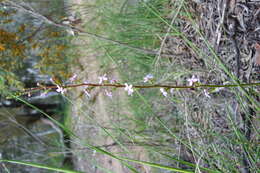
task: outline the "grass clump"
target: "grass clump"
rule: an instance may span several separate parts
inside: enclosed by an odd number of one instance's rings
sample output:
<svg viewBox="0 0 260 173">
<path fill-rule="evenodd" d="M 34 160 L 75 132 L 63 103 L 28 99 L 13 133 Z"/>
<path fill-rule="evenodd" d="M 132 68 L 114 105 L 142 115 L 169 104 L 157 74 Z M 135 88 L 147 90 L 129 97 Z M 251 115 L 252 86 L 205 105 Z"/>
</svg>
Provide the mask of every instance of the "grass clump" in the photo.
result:
<svg viewBox="0 0 260 173">
<path fill-rule="evenodd" d="M 185 169 L 194 169 L 198 171 L 207 168 L 214 172 L 222 171 L 227 172 L 242 169 L 249 169 L 256 171 L 257 156 L 253 154 L 256 149 L 245 144 L 254 139 L 246 139 L 246 134 L 242 132 L 238 124 L 243 125 L 244 121 L 240 119 L 249 107 L 250 103 L 235 90 L 225 88 L 221 91 L 214 91 L 202 89 L 188 90 L 175 90 L 171 92 L 167 90 L 168 94 L 166 99 L 158 89 L 138 89 L 135 95 L 129 99 L 134 116 L 129 119 L 135 124 L 135 130 L 125 128 L 128 134 L 123 133 L 123 145 L 127 141 L 134 141 L 134 146 L 141 142 L 149 154 L 149 158 L 157 163 L 165 163 Z M 157 0 L 145 2 L 141 1 L 134 5 L 123 8 L 110 9 L 107 5 L 101 5 L 99 9 L 101 25 L 97 33 L 107 35 L 110 39 L 125 43 L 117 45 L 98 40 L 98 48 L 104 49 L 105 55 L 100 57 L 103 67 L 109 69 L 112 63 L 118 70 L 124 82 L 136 84 L 143 84 L 143 77 L 150 73 L 154 75 L 154 79 L 149 82 L 158 84 L 163 83 L 186 85 L 193 74 L 200 79 L 200 83 L 213 83 L 234 82 L 235 78 L 231 71 L 219 58 L 208 39 L 204 34 L 206 28 L 197 28 L 201 26 L 197 23 L 199 18 L 192 4 L 186 1 L 170 2 Z M 159 54 L 149 55 L 133 50 L 123 44 L 135 47 L 140 49 L 161 50 L 161 54 L 166 53 L 172 56 L 165 57 Z M 227 106 L 235 103 L 245 108 L 242 112 L 236 114 L 233 108 Z M 247 98 L 255 99 L 249 92 Z M 252 113 L 256 116 L 254 112 L 259 108 L 255 107 Z M 176 13 L 169 14 L 170 9 Z M 176 55 L 176 51 L 181 53 Z M 194 165 L 184 164 L 193 163 Z M 199 38 L 205 41 L 201 42 Z"/>
<path fill-rule="evenodd" d="M 152 50 L 157 49 L 160 43 L 158 38 L 163 34 L 163 28 L 161 28 L 162 22 L 151 12 L 147 9 L 145 5 L 140 2 L 132 6 L 119 3 L 118 8 L 110 8 L 110 5 L 107 4 L 98 6 L 99 11 L 98 12 L 97 17 L 100 21 L 100 24 L 97 29 L 97 33 L 102 35 L 106 35 L 109 39 L 118 41 L 123 44 L 111 44 L 108 42 L 96 40 L 98 48 L 102 48 L 105 53 L 107 58 L 100 57 L 100 60 L 104 66 L 109 67 L 111 64 L 116 66 L 119 71 L 124 71 L 124 69 L 130 69 L 125 73 L 120 73 L 125 76 L 125 80 L 130 81 L 135 81 L 143 75 L 152 71 L 152 64 L 154 60 L 154 55 L 148 55 L 142 52 L 142 49 L 148 49 Z M 154 2 L 158 8 L 162 9 L 166 3 L 164 2 Z M 141 50 L 136 50 L 133 48 L 138 48 Z M 128 46 L 132 47 L 133 49 L 129 48 Z M 106 16 L 105 18 L 101 16 Z"/>
</svg>

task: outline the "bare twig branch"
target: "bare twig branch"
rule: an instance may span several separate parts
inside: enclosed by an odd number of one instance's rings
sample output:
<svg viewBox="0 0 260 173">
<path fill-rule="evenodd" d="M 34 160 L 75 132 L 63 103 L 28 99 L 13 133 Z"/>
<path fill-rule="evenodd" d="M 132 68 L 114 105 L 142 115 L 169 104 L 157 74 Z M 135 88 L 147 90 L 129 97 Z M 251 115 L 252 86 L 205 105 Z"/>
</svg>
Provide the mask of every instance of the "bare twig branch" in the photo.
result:
<svg viewBox="0 0 260 173">
<path fill-rule="evenodd" d="M 235 84 L 217 85 L 198 84 L 192 86 L 188 86 L 172 85 L 155 84 L 153 85 L 134 85 L 131 87 L 136 88 L 164 88 L 169 89 L 173 88 L 180 89 L 185 89 L 204 88 L 219 88 L 238 87 L 243 87 L 256 86 L 260 86 L 260 83 L 245 83 L 241 84 Z M 72 88 L 84 86 L 93 87 L 106 87 L 125 88 L 126 86 L 127 85 L 119 84 L 106 84 L 88 83 L 82 83 L 80 84 L 75 84 L 60 86 L 59 87 L 66 88 Z M 33 91 L 45 90 L 54 89 L 58 89 L 58 87 L 58 86 L 54 85 L 50 86 L 44 86 L 32 88 L 23 89 L 25 93 L 29 93 Z"/>
</svg>

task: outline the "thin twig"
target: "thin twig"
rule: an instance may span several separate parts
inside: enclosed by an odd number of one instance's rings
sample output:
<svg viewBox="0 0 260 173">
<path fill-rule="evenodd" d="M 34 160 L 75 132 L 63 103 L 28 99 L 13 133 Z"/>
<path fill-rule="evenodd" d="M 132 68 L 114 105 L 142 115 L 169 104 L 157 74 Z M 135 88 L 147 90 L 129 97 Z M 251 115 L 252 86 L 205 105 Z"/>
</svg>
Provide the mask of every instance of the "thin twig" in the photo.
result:
<svg viewBox="0 0 260 173">
<path fill-rule="evenodd" d="M 260 83 L 243 83 L 241 84 L 235 84 L 217 85 L 201 84 L 197 84 L 192 86 L 178 85 L 165 85 L 161 84 L 147 85 L 134 85 L 131 87 L 136 88 L 164 88 L 169 89 L 173 88 L 180 89 L 185 89 L 204 88 L 219 88 L 238 87 L 243 87 L 256 86 L 260 86 Z M 93 87 L 108 87 L 123 88 L 127 85 L 119 84 L 106 84 L 88 83 L 83 83 L 79 84 L 74 84 L 61 86 L 59 87 L 65 88 L 72 88 L 84 86 Z M 54 85 L 50 86 L 38 87 L 24 89 L 24 92 L 28 93 L 29 92 L 41 90 L 56 89 L 58 88 L 58 86 Z"/>
</svg>

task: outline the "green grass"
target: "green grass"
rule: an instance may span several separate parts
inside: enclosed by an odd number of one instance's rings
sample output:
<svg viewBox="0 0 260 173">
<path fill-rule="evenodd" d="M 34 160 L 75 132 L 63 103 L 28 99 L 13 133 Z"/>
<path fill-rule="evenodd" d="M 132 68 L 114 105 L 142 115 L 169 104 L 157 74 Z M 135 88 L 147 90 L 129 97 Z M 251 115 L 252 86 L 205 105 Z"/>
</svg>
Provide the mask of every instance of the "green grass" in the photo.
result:
<svg viewBox="0 0 260 173">
<path fill-rule="evenodd" d="M 252 95 L 252 91 L 239 86 L 239 89 L 226 89 L 228 94 L 232 94 L 233 98 L 228 98 L 218 93 L 210 93 L 211 99 L 204 96 L 202 89 L 190 90 L 175 90 L 172 94 L 168 91 L 168 97 L 164 98 L 158 89 L 139 89 L 135 91 L 134 96 L 128 98 L 122 106 L 129 106 L 133 117 L 120 112 L 113 112 L 113 108 L 119 105 L 116 101 L 111 101 L 111 115 L 120 118 L 124 118 L 134 126 L 128 127 L 127 124 L 120 124 L 120 121 L 110 122 L 113 129 L 104 127 L 84 110 L 80 110 L 87 120 L 102 131 L 101 136 L 110 136 L 122 150 L 122 153 L 112 153 L 101 147 L 93 145 L 86 139 L 78 138 L 70 128 L 70 117 L 66 116 L 65 125 L 53 120 L 61 128 L 71 135 L 71 139 L 80 141 L 80 146 L 87 147 L 100 153 L 118 160 L 133 172 L 137 172 L 132 163 L 149 166 L 153 172 L 165 172 L 169 171 L 178 172 L 238 172 L 244 165 L 243 160 L 246 156 L 250 163 L 251 172 L 257 172 L 257 167 L 259 151 L 255 141 L 248 141 L 234 117 L 235 112 L 231 105 L 235 99 L 248 118 L 247 110 L 250 104 L 255 110 L 259 110 L 259 104 Z M 143 77 L 149 73 L 155 75 L 151 83 L 172 84 L 187 84 L 187 79 L 194 74 L 200 77 L 204 83 L 210 83 L 214 78 L 216 82 L 227 82 L 238 83 L 236 78 L 213 49 L 210 42 L 206 39 L 201 29 L 197 28 L 195 14 L 190 13 L 188 1 L 180 1 L 169 7 L 168 1 L 160 0 L 150 0 L 147 4 L 142 1 L 137 5 L 122 9 L 123 3 L 113 6 L 109 4 L 116 1 L 105 1 L 99 0 L 93 8 L 97 11 L 96 19 L 100 23 L 93 34 L 98 34 L 125 44 L 114 44 L 102 40 L 96 39 L 91 46 L 93 51 L 100 50 L 104 52 L 99 58 L 101 65 L 102 71 L 107 72 L 113 65 L 120 74 L 122 79 L 121 83 L 143 84 Z M 174 40 L 179 42 L 179 46 L 195 53 L 186 58 L 181 59 L 176 56 L 168 58 L 156 55 L 147 55 L 140 50 L 142 49 L 159 50 L 165 35 Z M 148 156 L 148 161 L 125 157 L 125 154 L 131 153 L 128 148 L 130 144 L 134 146 L 142 146 Z M 202 43 L 197 43 L 184 32 L 182 26 L 185 22 L 191 25 L 191 30 L 195 32 L 195 36 L 202 38 Z M 18 164 L 23 164 L 53 170 L 58 169 L 35 164 L 31 162 L 27 163 L 14 161 L 6 161 Z M 195 55 L 197 59 L 201 59 L 205 62 L 205 66 L 196 65 L 196 60 L 190 61 Z M 76 106 L 77 102 L 66 97 L 71 107 Z M 259 139 L 259 132 L 254 126 L 253 130 L 256 134 L 256 138 Z M 88 31 L 94 30 L 91 26 L 84 28 Z M 107 172 L 110 172 L 101 165 L 96 165 Z M 21 101 L 37 110 L 38 109 L 20 99 Z M 172 44 L 170 49 L 177 49 L 176 45 Z M 227 78 L 221 78 L 222 73 L 227 74 Z M 140 49 L 134 51 L 132 47 Z M 172 17 L 168 17 L 172 11 Z M 224 125 L 228 126 L 225 130 Z M 58 171 L 67 171 L 62 169 Z"/>
<path fill-rule="evenodd" d="M 157 162 L 165 158 L 165 153 L 170 153 L 174 156 L 180 157 L 177 150 L 174 150 L 166 140 L 178 141 L 175 147 L 179 147 L 183 146 L 190 150 L 193 156 L 201 161 L 195 161 L 198 166 L 207 164 L 214 170 L 228 172 L 237 171 L 242 162 L 243 157 L 241 153 L 244 149 L 247 153 L 251 153 L 249 157 L 253 171 L 256 167 L 257 156 L 252 152 L 257 149 L 245 146 L 248 141 L 236 126 L 226 134 L 214 128 L 214 120 L 211 116 L 213 111 L 223 107 L 223 105 L 214 103 L 219 99 L 215 99 L 209 103 L 201 90 L 195 92 L 189 91 L 178 90 L 171 96 L 165 99 L 157 89 L 142 90 L 137 91 L 135 95 L 128 99 L 135 116 L 128 120 L 136 123 L 136 129 L 141 129 L 140 131 L 126 130 L 128 134 L 124 134 L 126 138 L 131 141 L 137 136 L 142 137 L 135 142 L 143 141 L 150 143 L 157 141 L 162 145 L 167 145 L 161 149 L 161 154 L 154 152 L 161 147 L 153 146 L 145 146 L 151 157 Z M 204 36 L 202 32 L 196 28 L 195 21 L 188 9 L 188 1 L 182 1 L 174 6 L 179 13 L 175 19 L 177 23 L 182 20 L 178 16 L 183 16 L 187 17 L 197 35 L 203 38 L 203 46 L 207 48 L 211 55 L 206 54 L 201 48 L 181 32 L 181 27 L 175 25 L 171 25 L 171 20 L 166 18 L 166 14 L 169 12 L 166 6 L 167 2 L 158 0 L 147 3 L 140 3 L 137 8 L 131 8 L 122 13 L 109 9 L 109 7 L 101 7 L 101 12 L 100 16 L 106 16 L 102 21 L 99 33 L 107 35 L 112 39 L 140 48 L 159 49 L 160 43 L 159 38 L 167 34 L 171 37 L 177 37 L 182 40 L 184 45 L 194 51 L 198 58 L 204 59 L 206 63 L 206 67 L 194 69 L 186 68 L 176 60 L 169 61 L 169 59 L 156 56 L 151 56 L 129 49 L 124 46 L 112 45 L 103 41 L 99 41 L 98 47 L 104 48 L 105 56 L 100 56 L 100 61 L 103 62 L 103 66 L 109 68 L 110 64 L 115 64 L 121 75 L 123 80 L 129 83 L 140 84 L 144 76 L 149 73 L 154 74 L 155 78 L 154 83 L 170 83 L 176 81 L 179 83 L 185 83 L 186 78 L 192 74 L 196 74 L 208 81 L 207 77 L 215 77 L 221 73 L 226 73 L 233 82 L 237 83 L 237 79 L 220 59 Z M 244 105 L 244 110 L 247 109 L 248 99 L 258 111 L 259 105 L 248 91 L 240 86 L 239 92 L 235 89 L 230 90 L 231 93 L 235 93 L 240 105 Z M 197 141 L 189 134 L 185 134 L 191 129 L 193 129 L 193 133 L 197 133 Z M 227 117 L 223 118 L 230 127 L 233 120 Z M 216 66 L 215 73 L 208 75 L 208 70 Z M 193 120 L 196 113 L 202 120 L 197 122 Z M 240 151 L 234 151 L 229 148 L 240 147 Z M 199 112 L 193 111 L 195 104 Z M 166 33 L 167 27 L 171 29 L 169 33 Z M 227 107 L 224 107 L 226 112 L 228 112 Z M 224 149 L 220 141 L 225 145 Z M 220 77 L 216 79 L 223 81 Z M 226 114 L 228 115 L 232 114 L 235 112 Z M 234 160 L 229 163 L 228 160 Z"/>
<path fill-rule="evenodd" d="M 68 169 L 54 167 L 40 164 L 31 162 L 18 161 L 14 160 L 5 160 L 1 159 L 0 162 L 3 162 L 16 164 L 28 166 L 39 168 L 41 168 L 47 170 L 54 171 L 58 171 L 64 173 L 81 173 L 80 171 L 66 170 Z"/>
</svg>

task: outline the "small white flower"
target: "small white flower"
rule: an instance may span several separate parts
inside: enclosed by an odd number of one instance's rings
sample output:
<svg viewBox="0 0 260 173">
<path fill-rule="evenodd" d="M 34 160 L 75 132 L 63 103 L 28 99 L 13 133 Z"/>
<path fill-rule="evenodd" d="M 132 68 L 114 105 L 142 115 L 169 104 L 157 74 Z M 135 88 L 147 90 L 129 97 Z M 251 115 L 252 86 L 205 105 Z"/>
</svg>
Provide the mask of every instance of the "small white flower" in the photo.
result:
<svg viewBox="0 0 260 173">
<path fill-rule="evenodd" d="M 167 93 L 168 94 L 165 90 L 164 88 L 160 88 L 160 92 L 162 93 L 164 97 L 167 97 Z"/>
<path fill-rule="evenodd" d="M 170 91 L 171 94 L 175 93 L 174 92 L 174 88 L 171 88 Z"/>
<path fill-rule="evenodd" d="M 50 81 L 54 84 L 55 84 L 54 80 L 52 79 L 54 78 L 50 78 Z"/>
<path fill-rule="evenodd" d="M 105 90 L 105 95 L 112 99 L 112 92 L 110 91 Z"/>
<path fill-rule="evenodd" d="M 71 82 L 75 81 L 76 77 L 77 79 L 77 74 L 74 74 L 73 76 L 69 78 L 70 83 Z"/>
<path fill-rule="evenodd" d="M 210 96 L 208 91 L 205 89 L 203 90 L 206 97 L 211 98 L 211 96 Z"/>
<path fill-rule="evenodd" d="M 129 86 L 126 82 L 125 84 L 125 88 L 123 89 L 129 93 L 127 94 L 132 96 L 133 91 L 134 93 L 133 86 L 130 84 Z"/>
<path fill-rule="evenodd" d="M 200 81 L 198 77 L 197 79 L 193 74 L 192 78 L 186 80 L 189 82 L 189 86 L 193 86 L 193 84 Z"/>
<path fill-rule="evenodd" d="M 82 82 L 85 84 L 91 83 L 90 82 L 86 80 L 87 81 Z"/>
<path fill-rule="evenodd" d="M 112 80 L 111 78 L 110 82 L 109 80 L 110 84 L 113 84 L 117 82 L 117 80 L 113 78 Z"/>
<path fill-rule="evenodd" d="M 66 89 L 62 87 L 57 85 L 57 87 L 56 91 L 62 94 L 65 94 L 63 93 L 67 90 Z"/>
<path fill-rule="evenodd" d="M 147 74 L 144 78 L 144 83 L 145 83 L 152 79 L 153 77 L 153 75 L 151 74 Z"/>
<path fill-rule="evenodd" d="M 99 79 L 99 84 L 102 84 L 104 82 L 102 81 L 107 81 L 109 79 L 105 76 L 107 75 L 105 74 L 102 76 L 98 77 Z"/>
</svg>

